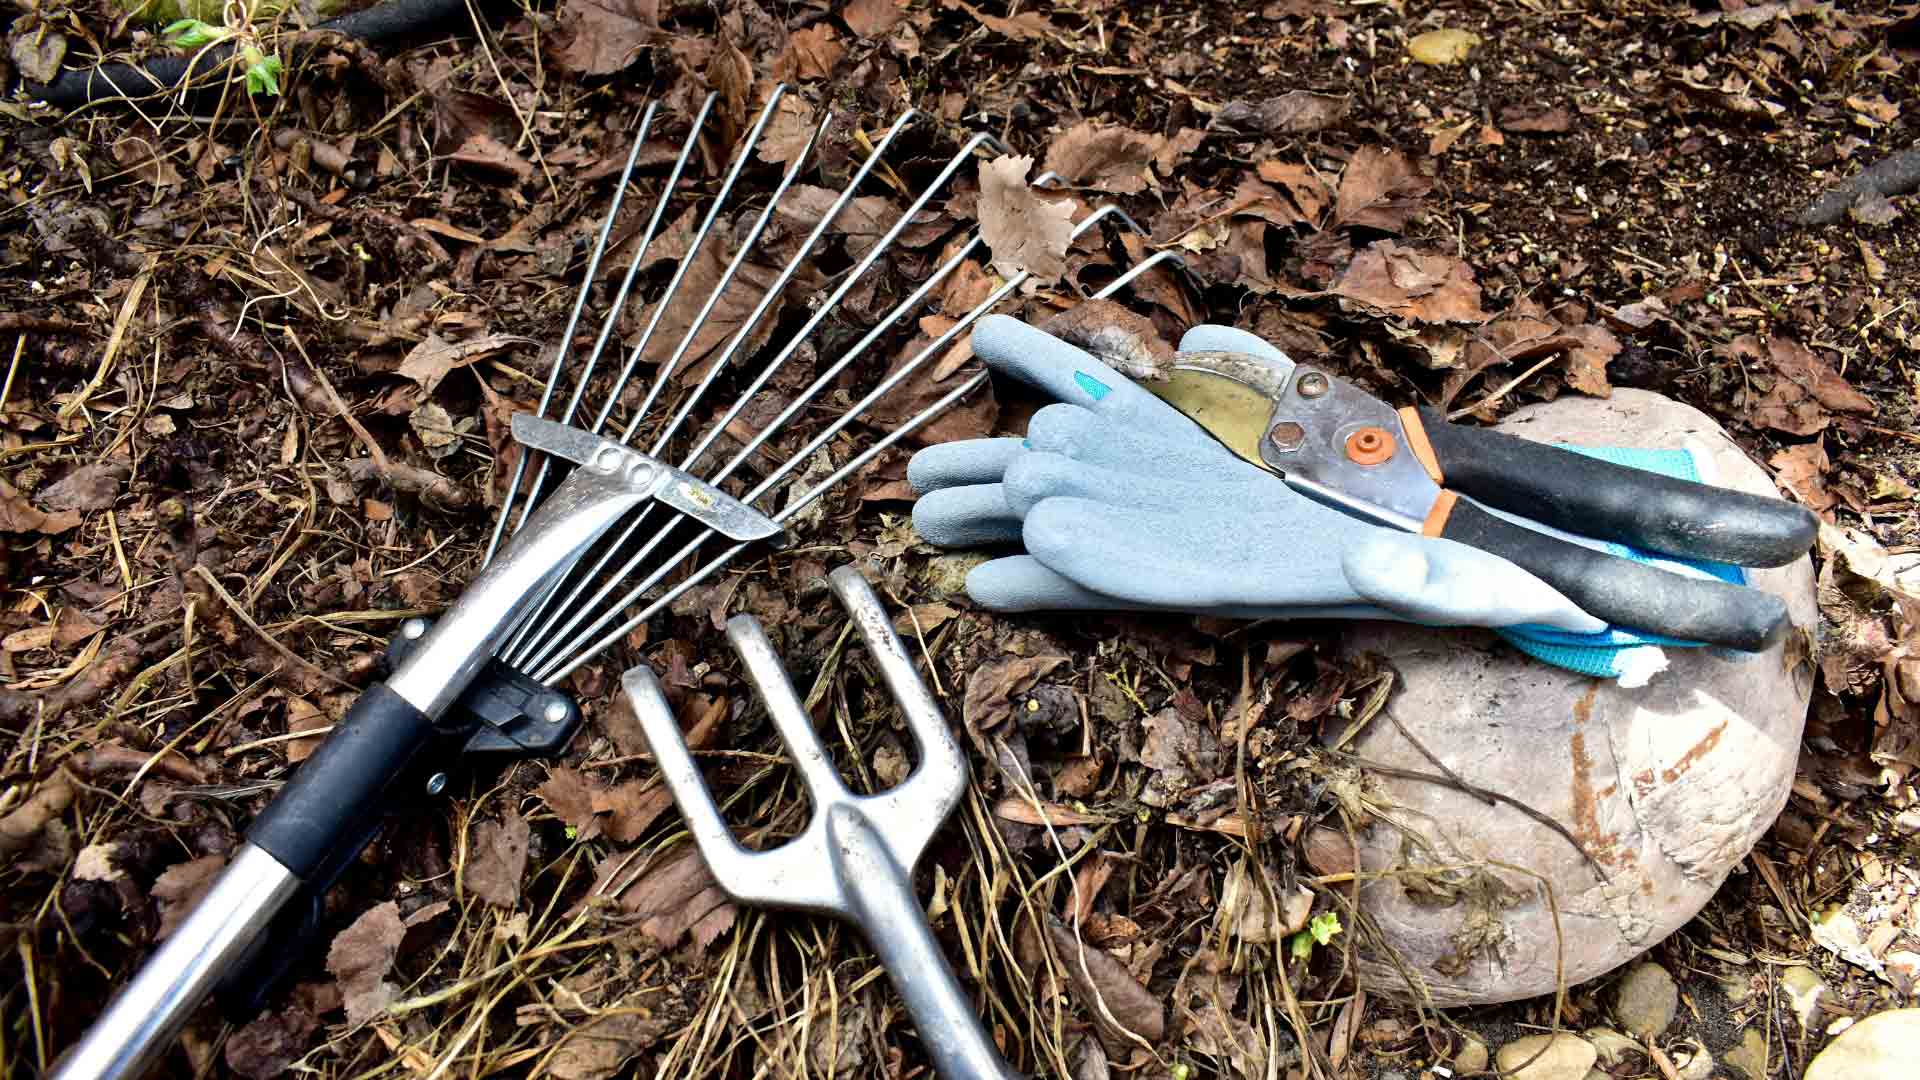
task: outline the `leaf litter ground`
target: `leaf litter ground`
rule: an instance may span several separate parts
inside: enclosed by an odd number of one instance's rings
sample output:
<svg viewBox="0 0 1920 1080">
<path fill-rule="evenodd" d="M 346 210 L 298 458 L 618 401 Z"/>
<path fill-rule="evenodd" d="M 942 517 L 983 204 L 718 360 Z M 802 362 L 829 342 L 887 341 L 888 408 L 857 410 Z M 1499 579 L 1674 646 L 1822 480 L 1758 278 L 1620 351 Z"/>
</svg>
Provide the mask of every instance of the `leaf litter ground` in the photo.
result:
<svg viewBox="0 0 1920 1080">
<path fill-rule="evenodd" d="M 992 131 L 1033 162 L 1000 161 L 936 206 L 819 340 L 820 355 L 842 350 L 977 220 L 1001 262 L 967 264 L 877 364 L 911 355 L 1015 268 L 1057 279 L 1008 307 L 1067 332 L 1075 299 L 1152 250 L 1179 250 L 1192 275 L 1143 278 L 1129 320 L 1102 320 L 1148 357 L 1193 321 L 1233 321 L 1401 399 L 1434 401 L 1476 420 L 1557 395 L 1646 386 L 1705 408 L 1823 517 L 1821 678 L 1792 803 L 1770 836 L 1703 915 L 1656 951 L 1687 994 L 1679 1026 L 1616 1072 L 1676 1075 L 1696 1044 L 1721 1060 L 1754 1030 L 1788 1076 L 1852 1019 L 1912 998 L 1920 662 L 1912 658 L 1916 374 L 1919 267 L 1910 199 L 1857 199 L 1838 224 L 1794 224 L 1825 186 L 1909 145 L 1917 130 L 1915 13 L 1887 4 L 1636 4 L 1566 13 L 1538 3 L 1433 7 L 1284 0 L 1260 7 L 851 3 L 708 7 L 571 1 L 389 56 L 267 22 L 258 31 L 285 52 L 284 96 L 35 116 L 9 105 L 0 448 L 0 813 L 3 1072 L 30 1075 L 67 1043 L 222 866 L 245 823 L 377 670 L 381 642 L 405 617 L 439 611 L 473 573 L 512 454 L 505 421 L 532 400 L 642 101 L 657 95 L 677 137 L 709 89 L 721 99 L 694 181 L 708 189 L 775 78 L 796 81 L 752 174 L 767 190 L 828 108 L 836 111 L 808 189 L 836 190 L 903 105 L 927 111 L 906 160 L 843 218 L 820 278 L 842 272 L 967 131 Z M 1040 1073 L 1081 1077 L 1406 1074 L 1518 1032 L 1601 1020 L 1598 992 L 1439 1016 L 1352 995 L 1339 935 L 1287 959 L 1314 914 L 1344 916 L 1330 768 L 1313 747 L 1378 709 L 1383 678 L 1339 661 L 1321 628 L 1122 618 L 997 618 L 969 606 L 959 584 L 971 560 L 923 546 L 906 523 L 904 456 L 888 457 L 802 523 L 796 547 L 720 577 L 571 679 L 590 720 L 564 759 L 476 775 L 390 824 L 327 901 L 327 928 L 271 1011 L 232 1031 L 204 1017 L 168 1066 L 175 1074 L 430 1074 L 913 1075 L 925 1058 L 868 954 L 838 926 L 733 910 L 689 852 L 615 679 L 643 658 L 661 672 L 742 836 L 767 844 L 800 828 L 807 808 L 717 634 L 725 615 L 749 610 L 772 628 L 853 784 L 884 787 L 911 764 L 900 729 L 822 587 L 825 570 L 853 558 L 885 589 L 973 750 L 976 789 L 920 875 L 935 925 L 998 1039 Z M 8 34 L 21 71 L 153 48 L 142 25 L 45 2 Z M 1075 207 L 1117 200 L 1151 238 L 1064 248 L 1063 216 L 1024 181 L 1050 169 Z M 932 439 L 1019 430 L 1035 404 L 1003 386 L 942 421 Z M 780 261 L 813 222 L 781 215 L 747 278 Z M 739 325 L 758 291 L 728 292 L 701 353 Z M 690 236 L 692 216 L 669 228 L 643 271 L 661 279 Z M 958 349 L 909 394 L 931 402 L 971 360 Z M 642 189 L 657 191 L 675 148 L 664 138 L 642 151 Z M 767 419 L 802 383 L 775 381 L 744 422 Z M 625 265 L 643 221 L 630 209 L 605 272 Z M 1824 992 L 1778 975 L 1789 961 L 1815 969 Z"/>
</svg>

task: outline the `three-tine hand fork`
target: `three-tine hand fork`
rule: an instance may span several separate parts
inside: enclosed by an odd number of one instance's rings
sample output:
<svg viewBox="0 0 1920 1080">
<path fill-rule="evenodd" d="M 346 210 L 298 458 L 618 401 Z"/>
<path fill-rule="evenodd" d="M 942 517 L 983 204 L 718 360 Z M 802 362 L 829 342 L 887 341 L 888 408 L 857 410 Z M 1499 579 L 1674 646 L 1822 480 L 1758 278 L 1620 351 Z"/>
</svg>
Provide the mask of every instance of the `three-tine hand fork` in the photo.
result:
<svg viewBox="0 0 1920 1080">
<path fill-rule="evenodd" d="M 744 905 L 812 911 L 852 923 L 863 932 L 907 1006 L 938 1075 L 949 1080 L 1015 1080 L 1019 1075 L 1008 1066 L 983 1028 L 940 949 L 911 887 L 912 870 L 928 843 L 967 789 L 968 766 L 939 706 L 920 677 L 870 585 L 849 565 L 833 572 L 829 579 L 901 709 L 917 743 L 920 764 L 904 782 L 879 794 L 858 796 L 845 787 L 765 632 L 752 616 L 736 615 L 727 623 L 727 635 L 799 772 L 814 808 L 811 822 L 798 837 L 770 851 L 749 851 L 734 839 L 692 757 L 658 679 L 644 664 L 626 672 L 623 682 L 664 779 L 720 889 Z"/>
</svg>

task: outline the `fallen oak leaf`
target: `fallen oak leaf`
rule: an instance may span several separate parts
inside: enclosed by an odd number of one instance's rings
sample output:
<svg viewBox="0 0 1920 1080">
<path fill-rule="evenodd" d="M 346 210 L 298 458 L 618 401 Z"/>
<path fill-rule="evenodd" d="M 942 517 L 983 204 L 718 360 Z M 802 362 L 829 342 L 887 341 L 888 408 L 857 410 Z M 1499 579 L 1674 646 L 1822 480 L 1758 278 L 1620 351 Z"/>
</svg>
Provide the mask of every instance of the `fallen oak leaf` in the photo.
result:
<svg viewBox="0 0 1920 1080">
<path fill-rule="evenodd" d="M 1146 134 L 1120 125 L 1105 125 L 1084 121 L 1062 133 L 1049 147 L 1044 163 L 1046 171 L 1053 172 L 1069 184 L 1117 194 L 1137 194 L 1149 186 L 1152 179 L 1149 167 L 1167 147 L 1167 140 L 1162 136 Z"/>
<path fill-rule="evenodd" d="M 560 45 L 548 54 L 559 68 L 586 75 L 607 75 L 622 70 L 634 61 L 642 48 L 659 42 L 664 35 L 659 25 L 658 0 L 565 0 L 558 17 Z"/>
<path fill-rule="evenodd" d="M 0 479 L 0 533 L 36 533 L 46 535 L 58 535 L 79 526 L 83 516 L 75 510 L 49 512 L 34 505 L 3 479 Z"/>
<path fill-rule="evenodd" d="M 1816 438 L 1813 442 L 1786 448 L 1775 454 L 1768 462 L 1776 472 L 1775 482 L 1785 488 L 1803 505 L 1818 513 L 1831 509 L 1839 500 L 1827 487 L 1825 479 L 1830 463 L 1820 439 Z"/>
<path fill-rule="evenodd" d="M 1022 12 L 1005 18 L 985 14 L 963 0 L 942 0 L 942 7 L 962 10 L 973 17 L 989 30 L 1017 41 L 1039 40 L 1059 37 L 1061 29 L 1041 14 L 1031 11 Z"/>
<path fill-rule="evenodd" d="M 357 1025 L 381 1014 L 397 995 L 398 987 L 384 979 L 391 970 L 406 929 L 395 901 L 387 901 L 368 910 L 333 938 L 325 965 L 338 983 L 349 1023 Z"/>
<path fill-rule="evenodd" d="M 1040 284 L 1056 281 L 1066 270 L 1066 252 L 1071 241 L 1074 206 L 1070 200 L 1042 201 L 1025 179 L 1033 164 L 1032 156 L 1004 156 L 979 166 L 980 197 L 977 211 L 981 235 L 993 253 L 992 265 L 1006 279 L 1027 271 Z"/>
<path fill-rule="evenodd" d="M 1492 317 L 1481 308 L 1481 291 L 1468 265 L 1448 255 L 1399 247 L 1393 240 L 1382 240 L 1355 254 L 1347 268 L 1328 292 L 1407 321 L 1485 323 Z"/>
<path fill-rule="evenodd" d="M 839 42 L 837 34 L 829 23 L 821 22 L 808 28 L 797 31 L 790 36 L 787 47 L 775 64 L 776 77 L 794 81 L 827 78 L 846 54 L 846 47 Z"/>
<path fill-rule="evenodd" d="M 517 904 L 529 854 L 530 826 L 524 817 L 509 806 L 499 822 L 482 822 L 474 828 L 470 847 L 471 855 L 464 867 L 461 880 L 463 885 L 486 902 L 509 910 Z"/>
<path fill-rule="evenodd" d="M 841 19 L 855 36 L 861 38 L 877 38 L 883 36 L 908 14 L 897 0 L 851 0 L 840 12 Z"/>
<path fill-rule="evenodd" d="M 1755 335 L 1744 335 L 1727 346 L 1736 358 L 1766 359 L 1776 375 L 1772 385 L 1750 412 L 1749 420 L 1756 425 L 1806 437 L 1825 429 L 1831 422 L 1832 411 L 1869 415 L 1874 412 L 1873 402 L 1851 386 L 1824 359 L 1794 339 L 1770 335 L 1763 344 Z"/>
<path fill-rule="evenodd" d="M 1369 227 L 1388 232 L 1400 232 L 1420 207 L 1422 198 L 1433 189 L 1433 180 L 1418 170 L 1412 161 L 1397 151 L 1364 146 L 1353 155 L 1341 177 L 1336 198 L 1335 219 L 1340 225 Z"/>
</svg>

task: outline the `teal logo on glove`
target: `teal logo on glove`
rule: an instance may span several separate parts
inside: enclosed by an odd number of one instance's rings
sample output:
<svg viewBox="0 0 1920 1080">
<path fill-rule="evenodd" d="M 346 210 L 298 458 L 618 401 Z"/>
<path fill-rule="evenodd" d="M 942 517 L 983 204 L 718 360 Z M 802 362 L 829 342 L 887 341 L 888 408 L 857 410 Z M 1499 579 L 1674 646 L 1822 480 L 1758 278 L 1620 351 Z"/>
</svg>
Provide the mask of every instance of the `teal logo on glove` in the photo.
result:
<svg viewBox="0 0 1920 1080">
<path fill-rule="evenodd" d="M 1084 372 L 1076 370 L 1074 374 L 1074 381 L 1096 401 L 1100 401 L 1112 391 L 1110 387 Z"/>
</svg>

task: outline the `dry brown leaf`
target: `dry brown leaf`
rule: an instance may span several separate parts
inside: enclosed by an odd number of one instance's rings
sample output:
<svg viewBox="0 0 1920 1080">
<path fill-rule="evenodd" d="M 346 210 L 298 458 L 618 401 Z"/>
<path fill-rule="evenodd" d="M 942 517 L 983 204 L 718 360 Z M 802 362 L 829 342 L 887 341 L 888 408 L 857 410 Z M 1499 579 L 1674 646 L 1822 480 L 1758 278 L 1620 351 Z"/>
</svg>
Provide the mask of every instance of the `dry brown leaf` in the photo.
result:
<svg viewBox="0 0 1920 1080">
<path fill-rule="evenodd" d="M 984 733 L 995 730 L 1013 714 L 1013 698 L 1032 689 L 1040 680 L 1067 661 L 1064 655 L 1009 656 L 976 666 L 968 676 L 964 695 L 962 715 L 964 726 L 978 741 Z"/>
<path fill-rule="evenodd" d="M 850 0 L 841 11 L 841 19 L 855 37 L 868 39 L 882 37 L 905 17 L 906 12 L 899 0 Z"/>
<path fill-rule="evenodd" d="M 533 164 L 490 133 L 476 132 L 469 135 L 448 157 L 452 161 L 512 176 L 519 181 L 526 181 L 534 172 Z"/>
<path fill-rule="evenodd" d="M 332 720 L 323 710 L 302 696 L 290 695 L 287 699 L 287 734 L 330 728 Z M 305 760 L 317 750 L 324 740 L 323 736 L 318 736 L 293 739 L 286 744 L 287 759 L 290 764 L 296 764 Z"/>
<path fill-rule="evenodd" d="M 509 806 L 500 822 L 482 822 L 474 828 L 463 875 L 463 885 L 483 900 L 500 908 L 511 909 L 517 904 L 529 854 L 530 826 L 524 817 Z"/>
<path fill-rule="evenodd" d="M 1317 223 L 1334 200 L 1334 193 L 1322 177 L 1308 165 L 1266 161 L 1258 166 L 1257 173 L 1261 180 L 1284 187 L 1309 224 Z"/>
<path fill-rule="evenodd" d="M 151 894 L 159 904 L 161 920 L 155 940 L 166 940 L 211 886 L 226 864 L 226 857 L 219 855 L 209 855 L 171 866 L 159 876 L 152 887 Z"/>
<path fill-rule="evenodd" d="M 558 17 L 559 46 L 545 54 L 561 69 L 587 75 L 606 75 L 622 70 L 635 60 L 642 48 L 661 40 L 657 0 L 565 0 Z"/>
<path fill-rule="evenodd" d="M 167 157 L 162 154 L 153 140 L 141 135 L 127 135 L 117 140 L 111 147 L 112 157 L 131 174 L 158 187 L 178 186 L 183 180 L 182 175 Z"/>
<path fill-rule="evenodd" d="M 58 481 L 38 490 L 35 500 L 39 506 L 49 511 L 77 510 L 81 511 L 100 510 L 112 506 L 132 471 L 127 463 L 119 461 L 100 461 L 76 467 Z"/>
<path fill-rule="evenodd" d="M 757 149 L 757 157 L 769 164 L 780 164 L 796 161 L 805 150 L 819 124 L 819 119 L 814 109 L 795 94 L 788 94 L 780 100 Z"/>
<path fill-rule="evenodd" d="M 13 22 L 10 53 L 15 66 L 26 79 L 41 83 L 52 82 L 58 75 L 68 49 L 68 40 L 64 34 L 51 28 L 40 17 L 28 14 Z"/>
<path fill-rule="evenodd" d="M 1166 1035 L 1165 1008 L 1160 999 L 1133 977 L 1121 962 L 1105 951 L 1082 943 L 1068 926 L 1050 913 L 1045 916 L 1048 937 L 1066 972 L 1074 995 L 1102 1029 L 1122 1039 L 1135 1038 L 1156 1044 Z"/>
<path fill-rule="evenodd" d="M 545 1063 L 545 1072 L 561 1080 L 602 1080 L 621 1075 L 631 1075 L 625 1068 L 635 1055 L 648 1048 L 676 1026 L 670 1020 L 653 1015 L 645 1000 L 654 995 L 636 995 L 636 1000 L 603 1011 L 586 1022 L 569 1025 L 559 1044 Z"/>
<path fill-rule="evenodd" d="M 529 339 L 507 334 L 490 334 L 464 341 L 449 341 L 430 331 L 427 337 L 411 349 L 398 367 L 396 373 L 417 383 L 429 395 L 451 371 L 520 343 L 527 343 Z"/>
<path fill-rule="evenodd" d="M 288 1067 L 304 1053 L 320 1022 L 316 999 L 322 996 L 312 983 L 296 987 L 283 1008 L 265 1010 L 226 1039 L 223 1053 L 228 1067 L 247 1080 L 269 1080 L 289 1075 Z"/>
<path fill-rule="evenodd" d="M 599 835 L 600 825 L 593 808 L 594 788 L 583 773 L 573 768 L 563 766 L 551 769 L 547 779 L 534 790 L 554 814 L 575 831 L 573 839 L 584 841 Z"/>
<path fill-rule="evenodd" d="M 951 9 L 957 8 L 966 12 L 988 29 L 1017 41 L 1039 40 L 1060 35 L 1060 29 L 1043 15 L 1034 11 L 1026 11 L 1004 18 L 985 14 L 963 0 L 942 0 L 942 6 Z"/>
<path fill-rule="evenodd" d="M 592 806 L 596 815 L 606 815 L 602 828 L 605 834 L 615 842 L 625 843 L 635 841 L 673 802 L 666 788 L 652 778 L 626 781 L 610 789 L 596 790 L 592 797 Z"/>
<path fill-rule="evenodd" d="M 779 272 L 749 260 L 741 265 L 699 327 L 673 375 L 681 385 L 694 385 L 704 376 L 709 361 L 715 359 L 723 346 L 730 341 L 772 288 Z M 727 247 L 714 236 L 694 254 L 680 288 L 661 317 L 642 359 L 657 366 L 671 357 L 714 289 L 719 285 L 730 257 Z M 784 304 L 785 291 L 780 293 L 735 357 L 750 355 L 771 334 Z M 638 324 L 644 327 L 653 315 L 651 306 L 639 315 Z"/>
<path fill-rule="evenodd" d="M 1830 463 L 1821 441 L 1817 438 L 1813 442 L 1786 448 L 1775 454 L 1768 462 L 1776 471 L 1776 482 L 1792 493 L 1796 500 L 1817 513 L 1831 509 L 1838 501 L 1836 496 L 1828 490 L 1825 479 Z"/>
<path fill-rule="evenodd" d="M 1568 352 L 1566 375 L 1567 383 L 1576 390 L 1589 395 L 1603 398 L 1610 397 L 1612 388 L 1607 376 L 1607 365 L 1622 347 L 1620 341 L 1603 326 L 1596 324 L 1582 324 L 1564 328 L 1563 333 L 1574 340 Z"/>
<path fill-rule="evenodd" d="M 690 935 L 696 947 L 704 948 L 734 920 L 735 908 L 716 883 L 696 848 L 688 845 L 650 866 L 613 898 L 634 920 L 642 932 L 661 948 L 671 948 Z M 603 874 L 618 871 L 606 869 L 627 862 L 623 857 L 611 856 L 603 862 Z"/>
<path fill-rule="evenodd" d="M 1010 821 L 1028 825 L 1049 825 L 1056 827 L 1105 824 L 1111 821 L 1110 817 L 1075 810 L 1057 803 L 1042 801 L 1037 804 L 1017 795 L 1010 795 L 1001 799 L 994 807 L 995 816 Z"/>
<path fill-rule="evenodd" d="M 327 956 L 326 968 L 337 980 L 349 1023 L 357 1025 L 382 1013 L 398 994 L 398 987 L 384 979 L 392 967 L 406 930 L 396 903 L 389 901 L 372 907 L 334 937 Z"/>
<path fill-rule="evenodd" d="M 1417 169 L 1412 161 L 1398 151 L 1364 147 L 1355 153 L 1341 177 L 1336 200 L 1335 220 L 1341 225 L 1369 227 L 1389 232 L 1400 232 L 1420 208 L 1422 198 L 1432 190 L 1433 180 Z"/>
<path fill-rule="evenodd" d="M 827 78 L 846 54 L 846 48 L 838 39 L 838 35 L 829 23 L 820 22 L 791 34 L 786 50 L 775 64 L 776 76 L 783 79 L 798 80 Z"/>
<path fill-rule="evenodd" d="M 993 253 L 992 265 L 1006 279 L 1028 271 L 1041 285 L 1055 281 L 1066 271 L 1065 255 L 1071 241 L 1073 204 L 1070 200 L 1043 201 L 1025 179 L 1033 164 L 1031 156 L 1004 156 L 979 166 L 980 194 L 978 212 L 981 235 Z"/>
<path fill-rule="evenodd" d="M 1150 166 L 1166 148 L 1167 140 L 1161 136 L 1142 133 L 1120 125 L 1104 125 L 1086 121 L 1064 131 L 1049 147 L 1044 163 L 1045 170 L 1056 174 L 1068 184 L 1119 194 L 1137 194 L 1152 184 Z"/>
<path fill-rule="evenodd" d="M 1572 115 L 1565 107 L 1534 103 L 1522 103 L 1503 108 L 1498 115 L 1498 126 L 1505 131 L 1517 133 L 1538 133 L 1547 134 L 1568 132 L 1572 126 Z"/>
<path fill-rule="evenodd" d="M 1302 90 L 1294 90 L 1259 102 L 1239 100 L 1226 103 L 1211 119 L 1209 128 L 1267 135 L 1306 134 L 1323 130 L 1343 120 L 1351 108 L 1351 98 Z"/>
<path fill-rule="evenodd" d="M 35 506 L 4 480 L 0 478 L 0 533 L 37 533 L 47 535 L 56 535 L 77 527 L 82 521 L 82 515 L 74 510 L 50 513 Z"/>
<path fill-rule="evenodd" d="M 1485 323 L 1490 317 L 1480 306 L 1481 292 L 1468 265 L 1450 256 L 1402 248 L 1390 240 L 1382 240 L 1357 253 L 1329 292 L 1409 321 Z"/>
<path fill-rule="evenodd" d="M 1408 52 L 1419 63 L 1434 66 L 1445 66 L 1463 61 L 1481 42 L 1481 38 L 1470 31 L 1452 28 L 1423 32 L 1408 41 Z"/>
<path fill-rule="evenodd" d="M 1797 435 L 1811 435 L 1825 429 L 1832 421 L 1831 412 L 1870 414 L 1875 410 L 1871 400 L 1858 392 L 1821 357 L 1793 339 L 1771 335 L 1764 343 L 1755 335 L 1745 335 L 1733 341 L 1728 349 L 1737 357 L 1753 361 L 1765 358 L 1775 374 L 1772 386 L 1753 407 L 1748 418 L 1754 425 Z"/>
</svg>

